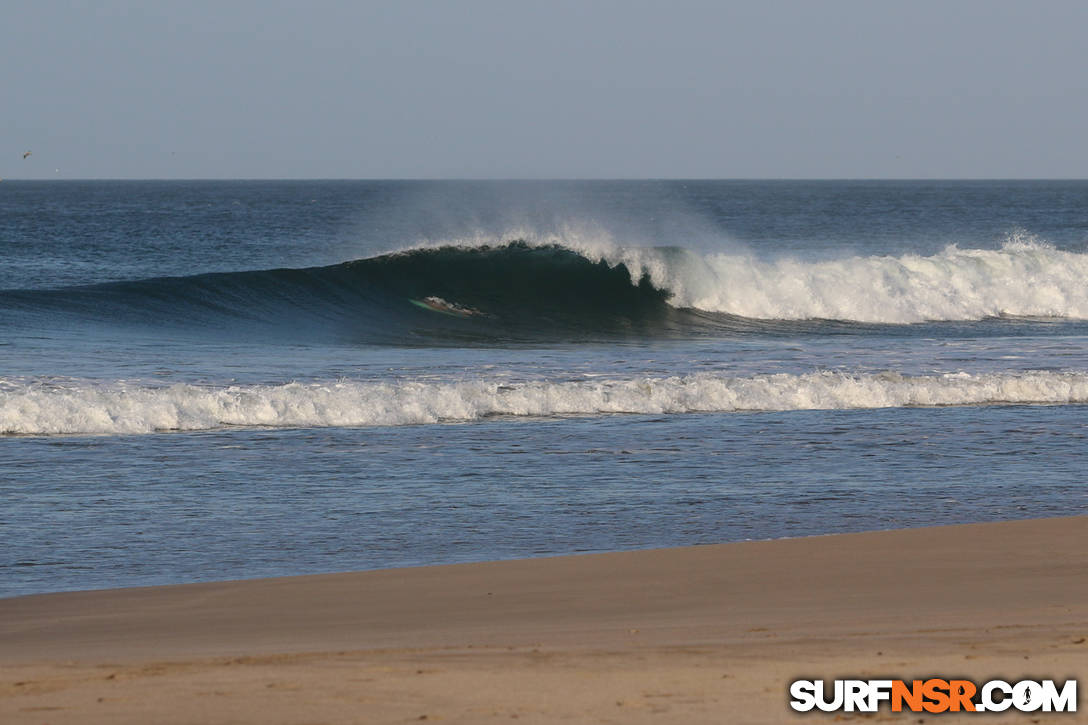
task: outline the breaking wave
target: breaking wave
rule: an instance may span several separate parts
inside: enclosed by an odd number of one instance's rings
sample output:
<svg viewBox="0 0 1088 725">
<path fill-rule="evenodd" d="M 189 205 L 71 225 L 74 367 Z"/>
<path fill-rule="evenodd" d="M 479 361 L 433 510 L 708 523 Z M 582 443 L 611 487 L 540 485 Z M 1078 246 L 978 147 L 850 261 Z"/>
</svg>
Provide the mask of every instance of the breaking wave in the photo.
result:
<svg viewBox="0 0 1088 725">
<path fill-rule="evenodd" d="M 860 374 L 829 372 L 732 377 L 706 374 L 676 377 L 599 380 L 504 382 L 491 379 L 450 382 L 382 382 L 342 381 L 220 387 L 185 384 L 162 387 L 117 382 L 109 383 L 81 380 L 0 380 L 0 433 L 11 435 L 134 434 L 168 431 L 196 431 L 236 427 L 325 427 L 390 426 L 473 421 L 496 416 L 523 417 L 618 414 L 674 414 L 704 412 L 776 411 L 1005 404 L 1072 404 L 1088 402 L 1088 372 L 1034 372 L 906 376 L 894 373 Z"/>
<path fill-rule="evenodd" d="M 51 324 L 42 315 L 67 315 L 108 323 L 193 328 L 294 338 L 324 334 L 353 341 L 398 343 L 484 340 L 530 340 L 555 337 L 592 339 L 610 335 L 655 336 L 774 330 L 776 325 L 818 323 L 895 325 L 1008 318 L 1088 320 L 1088 254 L 1059 250 L 1035 241 L 1013 241 L 996 250 L 948 248 L 934 255 L 858 256 L 831 260 L 762 259 L 750 254 L 702 253 L 678 247 L 627 247 L 611 244 L 565 246 L 554 241 L 520 240 L 498 244 L 450 245 L 412 249 L 325 267 L 249 271 L 127 281 L 59 289 L 0 291 L 0 314 L 30 314 L 33 324 Z M 419 304 L 430 297 L 443 304 Z M 452 310 L 469 310 L 472 314 L 447 314 Z"/>
</svg>

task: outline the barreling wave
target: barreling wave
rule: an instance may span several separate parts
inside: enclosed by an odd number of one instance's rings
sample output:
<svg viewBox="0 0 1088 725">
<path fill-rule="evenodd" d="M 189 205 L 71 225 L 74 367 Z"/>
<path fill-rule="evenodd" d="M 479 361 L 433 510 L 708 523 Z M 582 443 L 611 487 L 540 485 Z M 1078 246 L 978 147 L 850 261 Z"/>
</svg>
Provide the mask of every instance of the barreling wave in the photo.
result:
<svg viewBox="0 0 1088 725">
<path fill-rule="evenodd" d="M 487 379 L 456 382 L 378 382 L 346 381 L 217 387 L 183 384 L 166 387 L 85 381 L 0 381 L 0 433 L 11 435 L 135 434 L 169 431 L 194 431 L 236 427 L 288 427 L 292 428 L 386 426 L 474 421 L 494 417 L 544 417 L 582 415 L 853 409 L 923 406 L 967 406 L 997 404 L 1075 404 L 1088 402 L 1088 372 L 1032 372 L 906 376 L 894 373 L 860 374 L 829 372 L 732 377 L 704 374 L 676 377 L 600 380 L 507 382 Z"/>
<path fill-rule="evenodd" d="M 288 337 L 325 334 L 348 340 L 401 343 L 447 341 L 530 340 L 555 337 L 592 339 L 612 335 L 654 336 L 807 329 L 805 325 L 884 325 L 1007 318 L 1088 320 L 1088 254 L 1058 250 L 1037 242 L 1014 241 L 997 250 L 948 248 L 935 255 L 868 256 L 819 261 L 761 259 L 749 254 L 703 253 L 676 247 L 636 248 L 610 244 L 568 247 L 551 240 L 418 248 L 325 267 L 262 270 L 119 282 L 53 290 L 0 292 L 0 311 L 73 315 L 105 322 L 192 327 Z"/>
</svg>

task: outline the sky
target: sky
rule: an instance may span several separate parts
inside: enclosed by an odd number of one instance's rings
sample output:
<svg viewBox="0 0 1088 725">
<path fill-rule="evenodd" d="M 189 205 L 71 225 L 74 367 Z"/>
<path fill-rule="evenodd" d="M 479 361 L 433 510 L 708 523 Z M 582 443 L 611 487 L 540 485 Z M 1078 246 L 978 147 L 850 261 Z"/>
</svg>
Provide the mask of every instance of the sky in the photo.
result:
<svg viewBox="0 0 1088 725">
<path fill-rule="evenodd" d="M 38 0 L 8 4 L 0 34 L 0 178 L 1088 178 L 1088 4 L 1080 0 L 751 1 L 457 0 L 308 0 L 188 0 L 184 2 Z"/>
</svg>

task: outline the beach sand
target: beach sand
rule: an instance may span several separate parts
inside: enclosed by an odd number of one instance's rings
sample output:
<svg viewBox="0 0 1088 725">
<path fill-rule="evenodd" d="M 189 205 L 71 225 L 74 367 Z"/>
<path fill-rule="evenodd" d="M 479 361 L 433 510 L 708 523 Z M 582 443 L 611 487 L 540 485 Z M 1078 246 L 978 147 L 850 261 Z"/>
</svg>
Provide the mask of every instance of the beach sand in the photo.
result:
<svg viewBox="0 0 1088 725">
<path fill-rule="evenodd" d="M 20 597 L 0 601 L 0 723 L 394 723 L 400 722 L 745 723 L 868 721 L 919 722 L 1085 722 L 1085 696 L 1077 714 L 944 715 L 792 713 L 787 688 L 793 679 L 961 677 L 974 680 L 1064 679 L 1088 676 L 1088 516 L 476 564 Z"/>
</svg>

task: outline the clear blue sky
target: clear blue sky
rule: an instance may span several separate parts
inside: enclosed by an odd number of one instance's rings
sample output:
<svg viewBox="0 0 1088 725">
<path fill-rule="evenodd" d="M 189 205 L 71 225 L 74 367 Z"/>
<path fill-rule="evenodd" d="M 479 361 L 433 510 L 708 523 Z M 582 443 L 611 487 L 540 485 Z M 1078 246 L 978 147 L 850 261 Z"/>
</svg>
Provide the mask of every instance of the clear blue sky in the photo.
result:
<svg viewBox="0 0 1088 725">
<path fill-rule="evenodd" d="M 776 178 L 1087 177 L 1088 167 L 1088 2 L 976 0 L 737 2 L 646 2 L 475 0 L 369 2 L 221 0 L 60 2 L 39 0 L 7 4 L 0 34 L 0 178 L 644 178 L 649 177 Z"/>
</svg>

